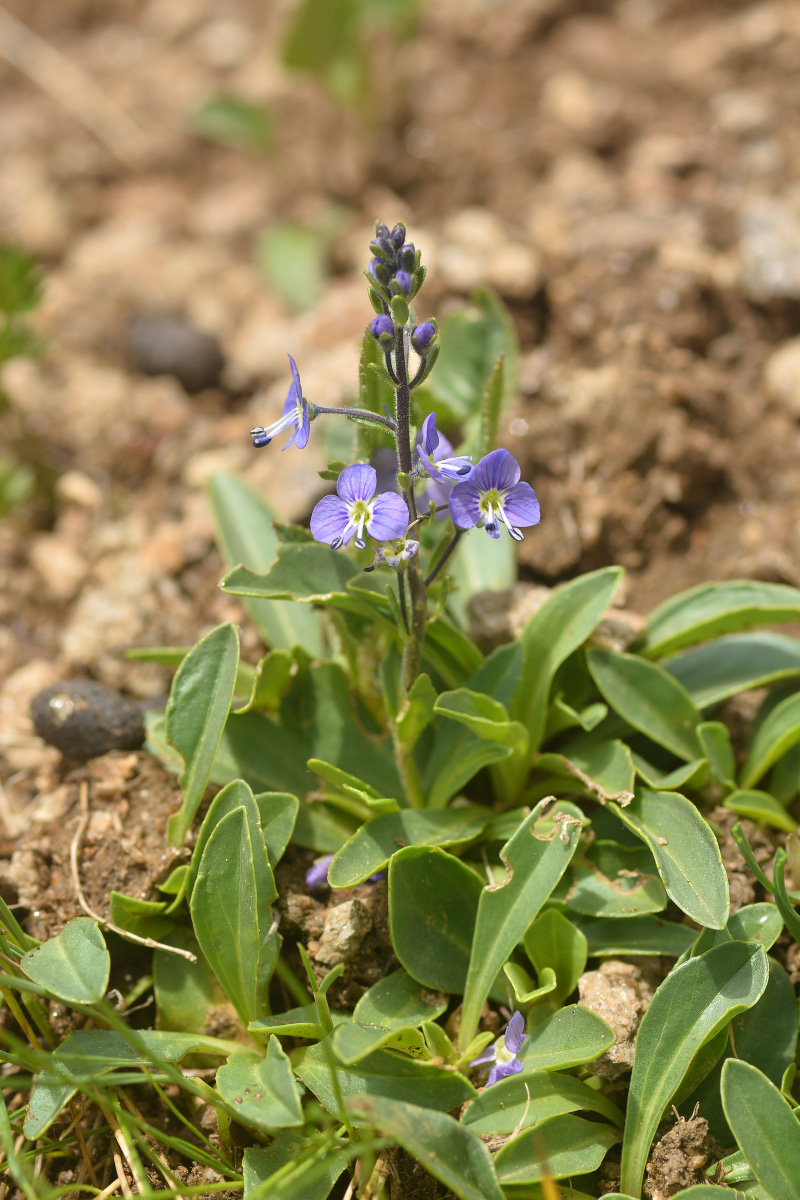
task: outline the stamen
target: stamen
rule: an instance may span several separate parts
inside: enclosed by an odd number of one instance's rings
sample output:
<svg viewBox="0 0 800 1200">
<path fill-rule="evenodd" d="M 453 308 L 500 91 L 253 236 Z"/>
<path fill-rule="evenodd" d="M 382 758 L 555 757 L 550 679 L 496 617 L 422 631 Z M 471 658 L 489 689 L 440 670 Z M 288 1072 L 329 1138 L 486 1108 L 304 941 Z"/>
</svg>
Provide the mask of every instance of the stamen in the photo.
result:
<svg viewBox="0 0 800 1200">
<path fill-rule="evenodd" d="M 356 536 L 355 541 L 355 545 L 359 550 L 363 550 L 366 546 L 366 542 L 362 537 Z"/>
<path fill-rule="evenodd" d="M 374 571 L 376 563 L 372 565 L 367 567 L 363 569 L 365 574 L 366 573 L 370 573 Z"/>
<path fill-rule="evenodd" d="M 471 465 L 465 465 L 458 469 L 457 473 L 459 476 L 468 475 L 472 469 Z"/>
<path fill-rule="evenodd" d="M 511 536 L 514 540 L 519 542 L 523 540 L 524 536 L 521 531 L 518 527 L 514 527 L 509 525 L 508 529 Z"/>
<path fill-rule="evenodd" d="M 330 544 L 333 550 L 337 550 L 341 548 L 344 543 L 344 539 L 342 535 L 333 540 Z"/>
<path fill-rule="evenodd" d="M 252 445 L 256 448 L 262 448 L 270 444 L 272 438 L 267 435 L 263 430 L 252 437 Z"/>
</svg>

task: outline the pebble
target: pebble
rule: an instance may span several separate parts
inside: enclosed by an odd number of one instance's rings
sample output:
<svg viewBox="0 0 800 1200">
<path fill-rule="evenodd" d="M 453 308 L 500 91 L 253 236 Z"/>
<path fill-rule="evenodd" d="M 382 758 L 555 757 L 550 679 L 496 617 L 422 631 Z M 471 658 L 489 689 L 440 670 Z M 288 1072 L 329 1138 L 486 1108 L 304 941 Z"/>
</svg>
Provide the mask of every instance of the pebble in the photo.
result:
<svg viewBox="0 0 800 1200">
<path fill-rule="evenodd" d="M 85 761 L 113 750 L 131 750 L 140 748 L 144 742 L 145 732 L 141 710 L 136 704 L 112 689 L 89 680 L 70 680 L 49 686 L 37 693 L 31 701 L 31 715 L 36 732 L 43 740 L 71 758 Z"/>
<path fill-rule="evenodd" d="M 131 349 L 135 368 L 147 375 L 170 375 L 175 377 L 188 393 L 193 393 L 217 386 L 224 366 L 224 359 L 217 339 L 181 318 L 166 316 L 137 316 L 131 320 L 129 330 Z"/>
<path fill-rule="evenodd" d="M 794 415 L 800 419 L 800 336 L 789 340 L 772 353 L 765 365 L 764 369 L 766 388 L 771 398 L 784 405 Z"/>
<path fill-rule="evenodd" d="M 351 960 L 357 953 L 363 939 L 372 927 L 372 921 L 366 905 L 357 897 L 328 910 L 325 915 L 323 931 L 313 957 L 319 962 L 331 966 Z"/>
<path fill-rule="evenodd" d="M 654 990 L 639 967 L 628 963 L 609 959 L 602 963 L 598 970 L 585 972 L 577 981 L 581 1005 L 600 1016 L 615 1032 L 616 1043 L 588 1067 L 589 1072 L 605 1078 L 614 1079 L 629 1070 L 633 1062 L 636 1035 L 641 1019 L 649 1004 Z"/>
<path fill-rule="evenodd" d="M 750 203 L 742 212 L 740 249 L 742 262 L 741 281 L 747 298 L 760 302 L 783 298 L 800 299 L 800 215 L 786 203 L 765 197 Z"/>
</svg>

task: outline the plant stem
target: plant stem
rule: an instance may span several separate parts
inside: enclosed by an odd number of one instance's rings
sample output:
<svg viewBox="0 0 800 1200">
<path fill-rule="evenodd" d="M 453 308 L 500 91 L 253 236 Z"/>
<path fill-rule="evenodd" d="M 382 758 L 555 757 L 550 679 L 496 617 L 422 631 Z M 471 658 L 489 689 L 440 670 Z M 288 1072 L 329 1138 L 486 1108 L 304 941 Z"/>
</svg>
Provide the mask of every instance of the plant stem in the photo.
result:
<svg viewBox="0 0 800 1200">
<path fill-rule="evenodd" d="M 456 528 L 454 535 L 439 559 L 425 580 L 425 587 L 429 586 L 440 572 L 445 565 L 456 548 L 461 537 L 465 531 L 459 528 Z"/>
<path fill-rule="evenodd" d="M 402 662 L 401 684 L 407 692 L 413 684 L 418 674 L 423 639 L 427 622 L 427 594 L 421 571 L 415 557 L 409 560 L 407 573 L 411 598 L 411 615 L 410 634 L 405 643 Z M 404 332 L 403 327 L 397 327 L 395 348 L 395 369 L 398 381 L 396 392 L 396 444 L 400 471 L 408 475 L 412 473 L 413 468 L 410 438 L 410 392 L 405 355 Z M 416 522 L 418 516 L 412 482 L 406 494 L 410 523 Z"/>
<path fill-rule="evenodd" d="M 413 754 L 413 750 L 406 749 L 400 742 L 395 725 L 393 729 L 394 754 L 396 764 L 410 807 L 415 808 L 426 808 L 426 802 L 418 769 Z"/>
<path fill-rule="evenodd" d="M 378 424 L 396 433 L 396 424 L 391 418 L 382 416 L 371 411 L 344 407 L 332 408 L 315 405 L 316 414 L 331 415 L 342 415 Z"/>
</svg>

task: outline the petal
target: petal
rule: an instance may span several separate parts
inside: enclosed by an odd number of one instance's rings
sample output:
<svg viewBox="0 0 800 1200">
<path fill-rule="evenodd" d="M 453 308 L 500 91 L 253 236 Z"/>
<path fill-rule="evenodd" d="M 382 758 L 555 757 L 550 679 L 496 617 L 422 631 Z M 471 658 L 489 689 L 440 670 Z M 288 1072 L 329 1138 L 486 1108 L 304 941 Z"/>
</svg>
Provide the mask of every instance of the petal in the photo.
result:
<svg viewBox="0 0 800 1200">
<path fill-rule="evenodd" d="M 296 386 L 294 380 L 290 385 L 282 410 L 282 416 L 285 416 L 296 411 L 297 397 Z"/>
<path fill-rule="evenodd" d="M 311 868 L 307 871 L 305 877 L 307 886 L 313 891 L 322 886 L 328 886 L 328 869 L 332 861 L 333 855 L 329 854 L 313 864 Z"/>
<path fill-rule="evenodd" d="M 304 400 L 302 406 L 302 418 L 294 437 L 295 446 L 299 449 L 304 448 L 308 443 L 310 431 L 310 424 L 308 406 Z"/>
<path fill-rule="evenodd" d="M 302 398 L 302 387 L 298 369 L 295 361 L 292 355 L 288 354 L 293 380 L 297 398 Z"/>
<path fill-rule="evenodd" d="M 469 1065 L 472 1067 L 489 1063 L 494 1063 L 496 1059 L 496 1055 L 494 1045 L 492 1044 L 477 1058 L 471 1061 Z"/>
<path fill-rule="evenodd" d="M 436 430 L 436 414 L 432 413 L 427 416 L 423 422 L 421 432 L 421 443 L 427 455 L 432 457 L 439 444 L 439 437 Z"/>
<path fill-rule="evenodd" d="M 507 493 L 503 501 L 503 507 L 512 524 L 519 526 L 528 526 L 537 524 L 540 519 L 540 507 L 533 488 L 525 482 L 519 482 Z"/>
<path fill-rule="evenodd" d="M 455 525 L 463 529 L 471 528 L 477 525 L 481 518 L 478 489 L 473 485 L 474 471 L 469 481 L 455 485 L 448 499 L 450 515 Z"/>
<path fill-rule="evenodd" d="M 339 496 L 327 495 L 317 503 L 312 513 L 310 524 L 312 533 L 316 541 L 323 542 L 329 544 L 337 538 L 342 536 L 349 520 L 349 514 L 347 505 Z"/>
<path fill-rule="evenodd" d="M 518 1054 L 521 1047 L 523 1037 L 525 1036 L 525 1019 L 520 1011 L 515 1011 L 506 1029 L 504 1036 L 504 1041 L 506 1049 L 514 1055 Z"/>
<path fill-rule="evenodd" d="M 474 468 L 469 481 L 482 491 L 493 489 L 504 491 L 510 490 L 520 479 L 520 467 L 516 460 L 507 449 L 497 449 L 482 458 Z"/>
<path fill-rule="evenodd" d="M 504 1078 L 522 1071 L 522 1064 L 520 1060 L 516 1058 L 507 1063 L 497 1064 L 491 1071 L 487 1082 L 487 1086 L 497 1082 Z"/>
<path fill-rule="evenodd" d="M 369 535 L 381 541 L 385 541 L 404 536 L 408 526 L 409 518 L 408 507 L 402 496 L 393 492 L 385 492 L 377 496 L 373 503 L 373 515 L 366 528 Z"/>
<path fill-rule="evenodd" d="M 423 468 L 429 477 L 440 483 L 443 477 L 426 450 L 424 445 L 420 444 L 417 449 L 418 458 Z"/>
<path fill-rule="evenodd" d="M 374 468 L 365 464 L 358 464 L 344 468 L 336 484 L 338 495 L 350 505 L 358 500 L 369 501 L 375 493 L 377 482 L 377 475 Z"/>
</svg>

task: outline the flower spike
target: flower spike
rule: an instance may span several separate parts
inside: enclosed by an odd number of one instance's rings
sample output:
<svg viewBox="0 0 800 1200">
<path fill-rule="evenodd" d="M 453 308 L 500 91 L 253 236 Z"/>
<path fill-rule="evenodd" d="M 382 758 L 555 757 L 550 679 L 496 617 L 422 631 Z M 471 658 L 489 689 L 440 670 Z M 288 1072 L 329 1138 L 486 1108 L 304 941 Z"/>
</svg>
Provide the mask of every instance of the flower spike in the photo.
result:
<svg viewBox="0 0 800 1200">
<path fill-rule="evenodd" d="M 308 403 L 304 397 L 297 365 L 293 357 L 288 354 L 292 375 L 292 379 L 283 408 L 282 416 L 268 427 L 256 426 L 250 432 L 253 446 L 257 448 L 265 447 L 283 430 L 295 425 L 295 430 L 283 448 L 284 450 L 294 443 L 299 450 L 306 446 L 309 438 L 310 420 L 316 410 L 310 413 Z"/>
<path fill-rule="evenodd" d="M 450 495 L 448 503 L 451 518 L 458 528 L 469 529 L 482 524 L 489 536 L 496 540 L 500 536 L 499 527 L 502 521 L 513 540 L 520 541 L 524 538 L 520 527 L 538 524 L 540 517 L 539 503 L 531 486 L 519 481 L 521 468 L 510 452 L 504 449 L 497 449 L 485 456 L 474 468 L 466 481 L 456 484 Z"/>
</svg>

